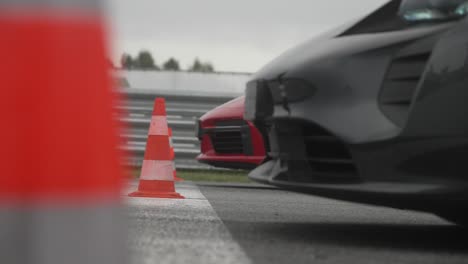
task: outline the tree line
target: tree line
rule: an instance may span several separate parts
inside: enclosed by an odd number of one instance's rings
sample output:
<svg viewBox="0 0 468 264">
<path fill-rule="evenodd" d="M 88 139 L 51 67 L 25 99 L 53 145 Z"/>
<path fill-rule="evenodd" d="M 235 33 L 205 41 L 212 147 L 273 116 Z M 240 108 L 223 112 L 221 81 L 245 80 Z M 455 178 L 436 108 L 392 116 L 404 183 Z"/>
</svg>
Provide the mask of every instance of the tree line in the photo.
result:
<svg viewBox="0 0 468 264">
<path fill-rule="evenodd" d="M 170 58 L 160 66 L 158 65 L 150 52 L 145 50 L 139 52 L 137 56 L 134 57 L 127 53 L 122 54 L 121 59 L 121 65 L 123 69 L 128 70 L 153 70 L 157 71 L 161 70 L 172 71 L 182 71 L 179 61 L 172 57 Z M 191 66 L 189 66 L 187 70 L 193 72 L 202 72 L 207 73 L 214 72 L 215 70 L 212 64 L 208 62 L 203 62 L 196 58 Z"/>
</svg>

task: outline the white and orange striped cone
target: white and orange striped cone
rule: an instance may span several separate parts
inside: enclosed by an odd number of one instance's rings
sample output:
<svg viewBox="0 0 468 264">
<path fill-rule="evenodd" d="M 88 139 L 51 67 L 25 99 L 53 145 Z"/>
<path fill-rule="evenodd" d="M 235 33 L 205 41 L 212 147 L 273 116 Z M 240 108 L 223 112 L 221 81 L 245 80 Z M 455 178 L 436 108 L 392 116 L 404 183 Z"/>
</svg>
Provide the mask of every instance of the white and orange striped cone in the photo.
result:
<svg viewBox="0 0 468 264">
<path fill-rule="evenodd" d="M 164 198 L 181 199 L 185 198 L 175 191 L 172 156 L 169 137 L 169 131 L 166 114 L 165 101 L 163 98 L 156 98 L 155 103 L 154 110 L 149 131 L 148 139 L 138 187 L 138 191 L 129 194 L 130 197 Z"/>
<path fill-rule="evenodd" d="M 2 263 L 40 264 L 87 263 L 113 264 L 126 262 L 125 226 L 120 210 L 120 194 L 124 176 L 118 146 L 118 127 L 112 116 L 115 98 L 111 90 L 111 80 L 106 59 L 107 55 L 102 4 L 99 0 L 75 0 L 59 1 L 39 0 L 29 1 L 5 0 L 0 2 L 0 57 L 1 84 L 0 110 L 3 123 L 9 126 L 0 130 L 1 149 L 0 153 L 0 254 Z"/>
<path fill-rule="evenodd" d="M 169 135 L 170 141 L 171 155 L 172 159 L 173 173 L 174 180 L 177 182 L 181 182 L 185 180 L 177 176 L 177 172 L 175 162 L 175 150 L 173 144 L 173 132 L 171 128 L 169 128 Z"/>
</svg>

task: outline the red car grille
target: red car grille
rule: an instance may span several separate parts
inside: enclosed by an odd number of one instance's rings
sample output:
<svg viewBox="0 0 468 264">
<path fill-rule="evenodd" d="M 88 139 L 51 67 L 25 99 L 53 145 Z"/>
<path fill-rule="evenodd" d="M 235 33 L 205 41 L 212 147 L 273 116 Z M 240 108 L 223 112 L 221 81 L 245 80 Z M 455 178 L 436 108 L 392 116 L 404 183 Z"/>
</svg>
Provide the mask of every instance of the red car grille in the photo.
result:
<svg viewBox="0 0 468 264">
<path fill-rule="evenodd" d="M 245 121 L 241 120 L 235 120 L 231 121 L 224 121 L 216 123 L 216 127 L 210 132 L 210 136 L 215 152 L 219 154 L 236 154 L 247 155 L 251 154 L 249 150 L 251 145 L 250 129 Z"/>
</svg>

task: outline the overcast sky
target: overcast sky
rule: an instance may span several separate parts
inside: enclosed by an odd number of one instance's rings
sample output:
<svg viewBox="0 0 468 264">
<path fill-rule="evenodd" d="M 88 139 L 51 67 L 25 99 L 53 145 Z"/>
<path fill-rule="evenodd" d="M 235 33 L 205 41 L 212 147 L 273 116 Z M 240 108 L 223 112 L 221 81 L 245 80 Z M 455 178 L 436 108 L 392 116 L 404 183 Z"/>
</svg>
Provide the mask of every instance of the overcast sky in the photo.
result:
<svg viewBox="0 0 468 264">
<path fill-rule="evenodd" d="M 173 55 L 179 60 L 185 69 L 197 57 L 204 61 L 212 62 L 218 71 L 253 72 L 284 51 L 320 33 L 366 14 L 382 5 L 387 0 L 290 0 L 284 1 L 272 0 L 110 0 L 110 15 L 114 37 L 114 60 L 124 51 L 136 56 L 140 49 L 150 49 L 159 65 Z"/>
</svg>

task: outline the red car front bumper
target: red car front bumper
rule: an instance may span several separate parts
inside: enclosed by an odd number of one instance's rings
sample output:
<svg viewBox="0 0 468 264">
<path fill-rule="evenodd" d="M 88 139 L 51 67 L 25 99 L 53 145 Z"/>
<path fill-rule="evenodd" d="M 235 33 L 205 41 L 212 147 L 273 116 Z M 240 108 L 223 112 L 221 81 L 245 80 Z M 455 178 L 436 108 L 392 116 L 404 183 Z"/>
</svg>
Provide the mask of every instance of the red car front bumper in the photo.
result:
<svg viewBox="0 0 468 264">
<path fill-rule="evenodd" d="M 203 116 L 199 121 L 197 135 L 201 142 L 201 154 L 197 157 L 197 161 L 218 167 L 240 169 L 252 169 L 262 163 L 266 156 L 263 137 L 256 127 L 250 122 L 243 120 L 244 102 L 244 97 L 240 97 L 221 106 L 214 109 Z"/>
</svg>

